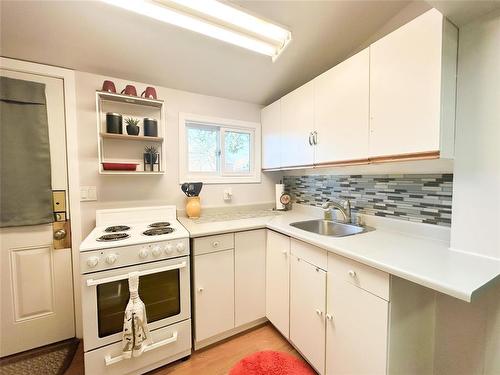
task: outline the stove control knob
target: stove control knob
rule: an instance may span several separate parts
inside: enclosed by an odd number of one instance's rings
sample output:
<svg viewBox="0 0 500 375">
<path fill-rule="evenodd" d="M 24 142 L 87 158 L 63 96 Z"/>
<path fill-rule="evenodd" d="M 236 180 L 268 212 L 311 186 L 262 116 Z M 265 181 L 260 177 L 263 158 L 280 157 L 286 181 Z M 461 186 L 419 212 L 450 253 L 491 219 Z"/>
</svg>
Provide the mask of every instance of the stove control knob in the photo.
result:
<svg viewBox="0 0 500 375">
<path fill-rule="evenodd" d="M 185 250 L 185 246 L 183 242 L 179 242 L 176 246 L 177 251 L 180 253 L 184 251 Z"/>
<path fill-rule="evenodd" d="M 149 253 L 147 248 L 143 248 L 139 250 L 139 254 L 138 254 L 140 258 L 144 259 L 148 257 Z"/>
<path fill-rule="evenodd" d="M 157 257 L 161 255 L 161 250 L 159 245 L 155 245 L 154 247 L 153 245 L 152 252 L 153 256 Z"/>
<path fill-rule="evenodd" d="M 99 258 L 97 256 L 93 256 L 88 258 L 86 263 L 89 268 L 94 268 L 98 265 L 99 261 Z"/>
<path fill-rule="evenodd" d="M 107 255 L 106 259 L 106 263 L 108 263 L 110 265 L 114 264 L 117 260 L 118 256 L 116 254 L 112 253 L 108 255 Z"/>
<path fill-rule="evenodd" d="M 172 244 L 167 244 L 166 246 L 165 244 L 164 250 L 165 248 L 165 253 L 168 255 L 172 254 L 173 250 L 173 248 Z"/>
</svg>

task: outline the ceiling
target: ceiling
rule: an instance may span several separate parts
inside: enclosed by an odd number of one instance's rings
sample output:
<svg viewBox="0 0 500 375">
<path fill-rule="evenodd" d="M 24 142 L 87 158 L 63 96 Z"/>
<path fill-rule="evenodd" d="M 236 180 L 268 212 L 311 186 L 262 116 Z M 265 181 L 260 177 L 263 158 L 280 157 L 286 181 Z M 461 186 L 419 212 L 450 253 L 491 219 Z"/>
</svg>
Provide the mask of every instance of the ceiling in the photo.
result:
<svg viewBox="0 0 500 375">
<path fill-rule="evenodd" d="M 387 27 L 387 23 L 403 10 L 416 3 L 428 5 L 422 1 L 391 0 L 387 1 L 253 1 L 233 0 L 235 4 L 287 27 L 292 31 L 293 41 L 274 64 L 268 57 L 216 40 L 120 9 L 98 1 L 1 1 L 1 55 L 99 74 L 210 95 L 262 104 L 267 104 L 313 78 L 347 57 Z"/>
</svg>

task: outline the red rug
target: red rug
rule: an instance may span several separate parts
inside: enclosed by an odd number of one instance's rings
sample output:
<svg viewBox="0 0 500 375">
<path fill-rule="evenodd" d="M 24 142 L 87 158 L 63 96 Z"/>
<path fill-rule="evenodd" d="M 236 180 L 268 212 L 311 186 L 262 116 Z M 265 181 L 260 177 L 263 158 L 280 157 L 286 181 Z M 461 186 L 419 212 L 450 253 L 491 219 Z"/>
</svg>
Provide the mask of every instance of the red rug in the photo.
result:
<svg viewBox="0 0 500 375">
<path fill-rule="evenodd" d="M 239 361 L 232 369 L 228 375 L 315 375 L 315 374 L 306 363 L 289 354 L 275 351 L 260 351 L 262 352 L 257 352 Z"/>
</svg>

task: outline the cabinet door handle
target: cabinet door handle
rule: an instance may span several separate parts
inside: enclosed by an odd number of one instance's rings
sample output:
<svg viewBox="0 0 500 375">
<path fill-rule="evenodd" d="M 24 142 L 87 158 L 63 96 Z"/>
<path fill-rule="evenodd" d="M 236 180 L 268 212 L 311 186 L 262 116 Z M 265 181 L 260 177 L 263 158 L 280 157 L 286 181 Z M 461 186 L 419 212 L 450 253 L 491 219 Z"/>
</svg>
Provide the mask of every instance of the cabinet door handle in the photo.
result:
<svg viewBox="0 0 500 375">
<path fill-rule="evenodd" d="M 313 138 L 313 134 L 314 133 L 310 132 L 309 137 L 309 143 L 311 147 L 313 145 L 313 141 L 312 136 Z"/>
<path fill-rule="evenodd" d="M 282 254 L 286 256 L 287 256 L 288 252 L 287 250 L 282 250 Z"/>
<path fill-rule="evenodd" d="M 203 287 L 199 287 L 201 288 L 198 288 L 198 292 L 203 292 L 204 288 Z"/>
<path fill-rule="evenodd" d="M 325 315 L 327 320 L 331 321 L 333 318 L 334 317 L 330 314 L 327 314 Z"/>
<path fill-rule="evenodd" d="M 321 316 L 322 315 L 322 311 L 318 309 L 314 310 L 316 311 L 317 315 Z"/>
<path fill-rule="evenodd" d="M 357 276 L 355 271 L 353 270 L 349 270 L 348 273 L 349 276 L 353 278 L 355 278 Z"/>
<path fill-rule="evenodd" d="M 317 131 L 314 131 L 313 134 L 313 141 L 314 145 L 317 145 Z"/>
</svg>

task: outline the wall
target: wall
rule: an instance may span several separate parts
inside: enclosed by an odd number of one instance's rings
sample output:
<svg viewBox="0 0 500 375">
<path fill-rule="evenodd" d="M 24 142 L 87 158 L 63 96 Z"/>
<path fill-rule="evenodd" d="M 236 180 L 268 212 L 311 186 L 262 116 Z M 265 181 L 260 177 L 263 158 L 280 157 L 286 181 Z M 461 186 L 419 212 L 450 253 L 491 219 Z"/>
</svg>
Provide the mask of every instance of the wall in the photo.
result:
<svg viewBox="0 0 500 375">
<path fill-rule="evenodd" d="M 475 253 L 500 259 L 500 109 L 500 11 L 488 15 L 480 20 L 460 28 L 458 78 L 456 152 L 455 159 L 454 209 L 451 242 L 452 248 Z"/>
<path fill-rule="evenodd" d="M 500 12 L 498 11 L 460 28 L 458 73 L 457 122 L 451 237 L 451 248 L 500 259 L 500 127 Z M 500 279 L 476 295 L 470 304 L 438 293 L 436 301 L 436 332 L 435 375 L 473 374 L 500 375 Z"/>
<path fill-rule="evenodd" d="M 78 127 L 78 142 L 80 165 L 80 185 L 85 186 L 97 186 L 98 202 L 81 202 L 82 216 L 82 233 L 85 237 L 95 225 L 95 210 L 99 208 L 136 206 L 161 203 L 166 204 L 173 204 L 180 208 L 184 206 L 184 195 L 180 189 L 178 178 L 178 112 L 185 112 L 231 119 L 260 122 L 260 106 L 258 105 L 159 87 L 153 84 L 145 84 L 80 72 L 76 72 L 77 115 Z M 166 174 L 149 176 L 111 175 L 98 175 L 95 91 L 101 88 L 104 79 L 112 79 L 119 91 L 128 83 L 134 84 L 140 93 L 148 85 L 157 87 L 158 97 L 164 100 L 166 104 Z M 262 182 L 253 184 L 209 185 L 204 186 L 201 194 L 202 206 L 229 205 L 223 202 L 223 189 L 230 186 L 233 192 L 233 201 L 229 204 L 234 205 L 273 201 L 276 174 L 262 174 Z"/>
</svg>

